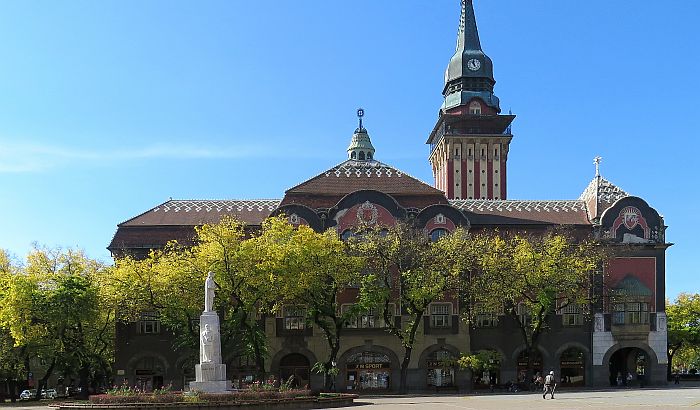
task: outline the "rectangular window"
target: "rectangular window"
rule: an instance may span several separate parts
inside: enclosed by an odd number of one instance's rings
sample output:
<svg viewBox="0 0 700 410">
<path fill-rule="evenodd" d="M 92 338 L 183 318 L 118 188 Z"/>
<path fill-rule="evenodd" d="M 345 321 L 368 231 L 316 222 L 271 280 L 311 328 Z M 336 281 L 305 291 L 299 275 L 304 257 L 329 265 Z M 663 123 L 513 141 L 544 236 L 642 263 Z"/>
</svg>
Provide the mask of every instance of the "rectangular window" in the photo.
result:
<svg viewBox="0 0 700 410">
<path fill-rule="evenodd" d="M 144 334 L 160 334 L 160 323 L 158 314 L 155 312 L 143 312 L 141 316 L 139 323 L 139 333 Z"/>
<path fill-rule="evenodd" d="M 583 324 L 582 306 L 578 304 L 570 304 L 560 309 L 560 312 L 562 316 L 562 322 L 563 326 L 579 326 Z"/>
<path fill-rule="evenodd" d="M 284 326 L 285 330 L 304 330 L 306 326 L 305 325 L 305 308 L 302 306 L 286 306 L 283 308 L 284 322 Z"/>
<path fill-rule="evenodd" d="M 490 311 L 482 305 L 478 304 L 474 306 L 475 320 L 475 326 L 480 328 L 487 327 L 498 327 L 498 320 L 500 315 L 504 315 L 502 309 L 500 309 L 500 312 L 494 311 Z"/>
<path fill-rule="evenodd" d="M 613 307 L 613 325 L 638 324 L 649 324 L 649 306 L 647 302 L 627 302 L 625 303 L 616 303 Z"/>
<path fill-rule="evenodd" d="M 382 314 L 375 307 L 367 311 L 361 312 L 348 318 L 346 325 L 347 328 L 365 328 L 369 329 L 374 328 L 385 328 L 385 322 Z M 353 305 L 343 305 L 340 310 L 344 315 L 351 309 Z M 390 316 L 394 316 L 394 304 L 389 305 Z"/>
<path fill-rule="evenodd" d="M 527 306 L 523 304 L 518 304 L 517 308 L 517 312 L 520 323 L 524 326 L 528 326 L 531 324 L 532 320 L 531 313 Z"/>
<path fill-rule="evenodd" d="M 447 303 L 435 303 L 430 305 L 430 321 L 431 327 L 436 328 L 445 328 L 450 326 L 451 304 Z"/>
</svg>

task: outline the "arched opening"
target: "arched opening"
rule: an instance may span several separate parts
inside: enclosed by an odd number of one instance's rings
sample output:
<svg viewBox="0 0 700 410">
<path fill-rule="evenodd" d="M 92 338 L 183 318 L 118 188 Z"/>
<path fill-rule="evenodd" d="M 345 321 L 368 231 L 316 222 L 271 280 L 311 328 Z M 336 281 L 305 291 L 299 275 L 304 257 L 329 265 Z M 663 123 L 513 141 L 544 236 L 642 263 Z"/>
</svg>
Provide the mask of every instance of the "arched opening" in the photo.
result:
<svg viewBox="0 0 700 410">
<path fill-rule="evenodd" d="M 533 353 L 532 363 L 533 371 L 532 376 L 531 376 L 533 380 L 528 380 L 528 362 L 529 356 L 527 350 L 523 350 L 518 357 L 517 363 L 518 379 L 518 383 L 529 383 L 534 381 L 537 376 L 543 376 L 543 370 L 542 357 L 541 353 L 537 349 Z"/>
<path fill-rule="evenodd" d="M 365 153 L 364 151 L 360 151 L 359 154 L 359 158 L 357 159 L 361 160 L 365 160 Z"/>
<path fill-rule="evenodd" d="M 373 153 L 369 152 L 367 154 L 367 160 L 372 160 L 372 154 Z"/>
<path fill-rule="evenodd" d="M 356 155 L 357 156 L 355 151 L 352 151 L 351 154 L 351 159 L 356 159 Z"/>
<path fill-rule="evenodd" d="M 611 386 L 643 385 L 648 371 L 650 362 L 648 354 L 644 350 L 634 347 L 628 347 L 617 350 L 609 359 L 610 382 Z"/>
<path fill-rule="evenodd" d="M 575 347 L 570 347 L 561 354 L 560 359 L 561 383 L 562 387 L 580 387 L 585 386 L 585 356 L 583 351 Z"/>
<path fill-rule="evenodd" d="M 133 367 L 134 382 L 133 384 L 142 390 L 149 392 L 163 387 L 164 383 L 164 373 L 165 365 L 159 358 L 152 356 L 144 356 L 135 363 Z"/>
<path fill-rule="evenodd" d="M 478 361 L 484 365 L 480 367 L 473 369 L 472 374 L 472 382 L 474 389 L 486 389 L 493 385 L 502 384 L 501 375 L 501 355 L 495 350 L 486 349 L 477 352 L 477 356 L 480 360 Z"/>
<path fill-rule="evenodd" d="M 436 388 L 453 387 L 456 363 L 456 358 L 452 352 L 442 349 L 444 350 L 438 350 L 428 355 L 426 364 L 427 370 L 427 386 Z"/>
<path fill-rule="evenodd" d="M 347 378 L 348 390 L 388 390 L 390 387 L 391 363 L 390 358 L 385 354 L 369 351 L 352 354 L 347 360 Z"/>
<path fill-rule="evenodd" d="M 297 353 L 292 353 L 283 357 L 280 361 L 280 382 L 285 382 L 290 381 L 290 386 L 297 388 L 302 388 L 310 384 L 310 369 L 309 360 L 304 355 Z"/>
<path fill-rule="evenodd" d="M 254 358 L 245 356 L 236 356 L 226 361 L 228 377 L 232 380 L 233 385 L 237 388 L 245 388 L 254 381 L 258 372 Z"/>
</svg>

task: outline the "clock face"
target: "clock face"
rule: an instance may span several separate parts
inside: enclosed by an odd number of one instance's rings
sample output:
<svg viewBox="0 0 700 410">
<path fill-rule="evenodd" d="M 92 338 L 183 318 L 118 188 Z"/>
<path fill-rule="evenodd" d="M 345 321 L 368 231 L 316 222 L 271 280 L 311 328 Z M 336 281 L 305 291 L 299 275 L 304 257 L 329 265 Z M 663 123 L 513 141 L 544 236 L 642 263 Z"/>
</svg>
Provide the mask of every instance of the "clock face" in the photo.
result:
<svg viewBox="0 0 700 410">
<path fill-rule="evenodd" d="M 472 71 L 476 71 L 480 69 L 481 65 L 481 62 L 477 59 L 470 59 L 467 63 L 467 65 L 468 69 Z"/>
</svg>

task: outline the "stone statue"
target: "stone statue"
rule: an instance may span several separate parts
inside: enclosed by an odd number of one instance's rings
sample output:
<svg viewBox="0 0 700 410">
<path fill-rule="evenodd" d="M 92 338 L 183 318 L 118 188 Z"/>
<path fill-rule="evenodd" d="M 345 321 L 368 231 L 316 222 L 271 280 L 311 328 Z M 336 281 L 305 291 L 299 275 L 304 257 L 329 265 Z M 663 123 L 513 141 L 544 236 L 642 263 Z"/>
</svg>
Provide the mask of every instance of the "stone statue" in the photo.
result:
<svg viewBox="0 0 700 410">
<path fill-rule="evenodd" d="M 214 272 L 208 272 L 207 280 L 206 278 L 205 283 L 205 303 L 204 312 L 212 312 L 214 303 L 215 290 L 219 288 L 218 284 L 214 280 Z"/>
<path fill-rule="evenodd" d="M 202 345 L 200 363 L 211 363 L 215 355 L 214 350 L 214 344 L 215 332 L 210 329 L 210 324 L 205 324 L 204 329 L 201 333 L 200 337 L 201 339 L 201 347 Z"/>
<path fill-rule="evenodd" d="M 594 331 L 596 332 L 600 332 L 604 331 L 604 319 L 602 315 L 600 314 L 596 314 L 595 316 L 594 327 Z"/>
</svg>

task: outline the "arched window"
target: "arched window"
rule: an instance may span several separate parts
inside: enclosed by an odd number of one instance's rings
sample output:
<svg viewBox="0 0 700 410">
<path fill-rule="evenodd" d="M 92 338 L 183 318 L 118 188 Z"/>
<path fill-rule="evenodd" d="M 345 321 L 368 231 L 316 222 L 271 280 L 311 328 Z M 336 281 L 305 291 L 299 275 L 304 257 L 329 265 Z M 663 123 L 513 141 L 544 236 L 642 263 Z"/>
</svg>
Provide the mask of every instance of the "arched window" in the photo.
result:
<svg viewBox="0 0 700 410">
<path fill-rule="evenodd" d="M 373 153 L 369 152 L 367 154 L 367 160 L 372 160 L 372 154 Z"/>
<path fill-rule="evenodd" d="M 359 160 L 365 160 L 365 153 L 364 151 L 360 151 L 359 154 Z"/>
<path fill-rule="evenodd" d="M 472 101 L 469 106 L 469 113 L 475 115 L 479 115 L 482 113 L 482 109 L 481 104 L 477 101 Z"/>
<path fill-rule="evenodd" d="M 351 153 L 351 159 L 356 159 L 356 153 L 357 152 L 353 151 Z"/>
<path fill-rule="evenodd" d="M 430 238 L 432 242 L 437 242 L 440 238 L 448 233 L 447 229 L 442 228 L 438 228 L 433 230 L 430 234 Z"/>
<path fill-rule="evenodd" d="M 355 235 L 354 234 L 350 229 L 343 231 L 341 235 L 341 240 L 346 241 Z"/>
</svg>

